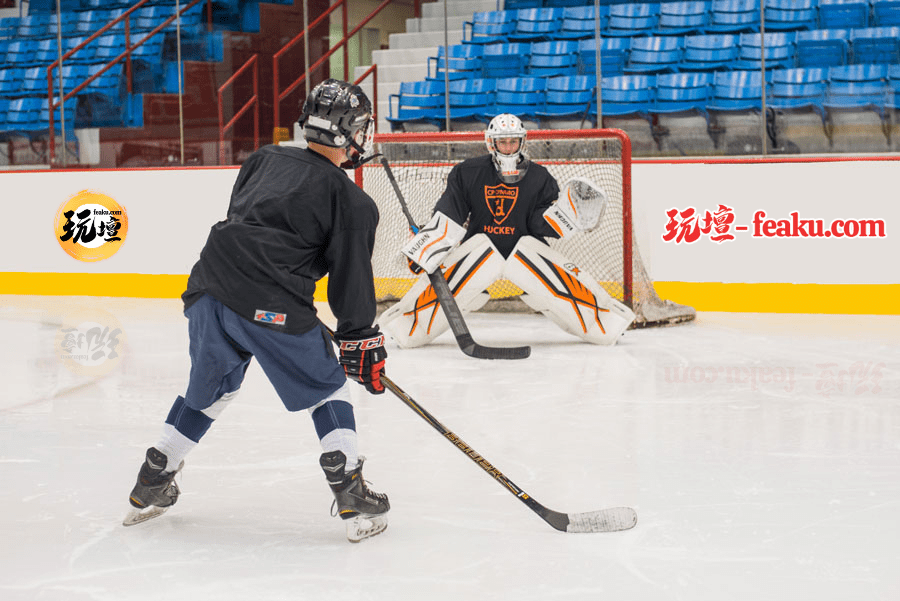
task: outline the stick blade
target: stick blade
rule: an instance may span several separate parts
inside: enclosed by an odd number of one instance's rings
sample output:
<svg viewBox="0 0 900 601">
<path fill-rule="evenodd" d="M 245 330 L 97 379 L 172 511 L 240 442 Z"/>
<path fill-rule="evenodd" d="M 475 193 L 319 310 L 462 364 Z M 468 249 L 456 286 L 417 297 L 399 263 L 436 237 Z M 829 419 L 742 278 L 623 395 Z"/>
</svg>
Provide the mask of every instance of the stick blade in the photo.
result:
<svg viewBox="0 0 900 601">
<path fill-rule="evenodd" d="M 516 360 L 526 358 L 530 356 L 531 346 L 511 347 L 491 347 L 481 345 L 475 342 L 469 334 L 465 334 L 457 337 L 458 344 L 463 353 L 474 358 L 494 360 Z"/>
<path fill-rule="evenodd" d="M 565 530 L 571 533 L 582 533 L 613 532 L 627 530 L 633 528 L 637 522 L 637 515 L 634 509 L 627 507 L 614 507 L 596 511 L 573 514 L 568 514 L 568 523 Z"/>
</svg>

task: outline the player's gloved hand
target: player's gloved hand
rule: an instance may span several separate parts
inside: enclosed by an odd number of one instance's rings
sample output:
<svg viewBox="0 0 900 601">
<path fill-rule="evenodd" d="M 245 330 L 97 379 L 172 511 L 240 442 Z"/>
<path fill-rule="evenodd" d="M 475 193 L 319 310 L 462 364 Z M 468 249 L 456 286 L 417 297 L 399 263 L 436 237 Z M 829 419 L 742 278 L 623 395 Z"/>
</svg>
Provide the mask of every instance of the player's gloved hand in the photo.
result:
<svg viewBox="0 0 900 601">
<path fill-rule="evenodd" d="M 362 384 L 371 394 L 383 394 L 385 389 L 380 377 L 384 374 L 387 354 L 384 344 L 384 335 L 376 332 L 376 334 L 361 338 L 336 336 L 340 353 L 339 360 L 348 378 Z"/>
</svg>

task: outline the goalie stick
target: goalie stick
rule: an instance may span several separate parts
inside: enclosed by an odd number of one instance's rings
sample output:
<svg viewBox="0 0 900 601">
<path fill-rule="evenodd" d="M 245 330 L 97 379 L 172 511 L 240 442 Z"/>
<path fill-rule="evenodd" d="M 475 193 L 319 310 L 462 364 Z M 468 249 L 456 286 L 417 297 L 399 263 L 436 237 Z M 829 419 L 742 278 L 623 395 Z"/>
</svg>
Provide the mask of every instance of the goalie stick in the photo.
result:
<svg viewBox="0 0 900 601">
<path fill-rule="evenodd" d="M 474 358 L 487 359 L 507 359 L 511 360 L 527 358 L 531 350 L 529 346 L 513 347 L 491 347 L 478 344 L 473 339 L 447 282 L 440 269 L 436 269 L 433 273 L 427 274 L 439 303 L 445 315 L 458 344 L 463 353 Z M 403 213 L 407 219 L 411 230 L 416 234 L 417 226 L 391 169 L 386 157 L 382 155 L 381 162 L 399 202 Z"/>
<path fill-rule="evenodd" d="M 551 526 L 558 531 L 573 533 L 613 532 L 631 529 L 636 525 L 637 515 L 633 508 L 627 507 L 615 507 L 580 513 L 568 514 L 555 511 L 545 507 L 511 481 L 501 472 L 454 433 L 448 429 L 391 380 L 383 374 L 380 380 L 389 390 L 456 447 Z"/>
</svg>

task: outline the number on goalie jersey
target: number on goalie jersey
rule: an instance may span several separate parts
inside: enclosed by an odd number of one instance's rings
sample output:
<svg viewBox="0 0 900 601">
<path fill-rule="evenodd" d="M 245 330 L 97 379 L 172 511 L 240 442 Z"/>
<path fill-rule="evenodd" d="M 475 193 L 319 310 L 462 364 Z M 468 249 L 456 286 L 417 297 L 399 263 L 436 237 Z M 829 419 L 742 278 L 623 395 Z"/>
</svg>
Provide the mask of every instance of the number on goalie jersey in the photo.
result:
<svg viewBox="0 0 900 601">
<path fill-rule="evenodd" d="M 560 266 L 571 263 L 547 246 L 545 238 L 558 238 L 563 232 L 546 217 L 560 193 L 558 183 L 543 166 L 530 162 L 525 154 L 526 130 L 514 115 L 500 115 L 492 120 L 484 135 L 490 154 L 460 162 L 450 172 L 445 190 L 435 206 L 435 215 L 442 214 L 458 224 L 468 223 L 461 245 L 443 257 L 444 274 L 460 308 L 464 311 L 476 311 L 489 299 L 485 289 L 498 278 L 505 277 L 528 293 L 528 304 L 546 315 L 565 330 L 587 341 L 599 344 L 613 344 L 635 317 L 630 310 L 607 295 L 589 276 L 577 277 Z M 402 347 L 415 347 L 428 343 L 447 329 L 448 324 L 427 278 L 422 275 L 404 298 L 382 314 L 378 323 Z M 520 269 L 516 253 L 524 253 L 539 264 L 537 272 Z"/>
</svg>

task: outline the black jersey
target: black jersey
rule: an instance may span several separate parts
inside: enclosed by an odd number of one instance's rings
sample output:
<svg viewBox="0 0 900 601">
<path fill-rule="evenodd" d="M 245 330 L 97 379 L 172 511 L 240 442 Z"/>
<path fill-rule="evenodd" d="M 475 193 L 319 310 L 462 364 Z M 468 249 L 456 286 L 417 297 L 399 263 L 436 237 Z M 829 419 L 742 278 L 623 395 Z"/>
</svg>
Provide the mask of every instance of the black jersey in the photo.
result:
<svg viewBox="0 0 900 601">
<path fill-rule="evenodd" d="M 501 181 L 490 154 L 463 161 L 454 166 L 449 175 L 445 191 L 435 206 L 435 211 L 440 211 L 458 223 L 465 225 L 469 219 L 465 240 L 479 233 L 485 233 L 503 256 L 508 257 L 520 237 L 527 234 L 541 239 L 558 236 L 543 217 L 543 212 L 558 198 L 559 190 L 557 182 L 543 166 L 534 163 L 530 164 L 524 177 L 518 183 L 508 184 Z"/>
<path fill-rule="evenodd" d="M 376 311 L 371 258 L 379 216 L 375 202 L 348 178 L 344 171 L 317 153 L 296 147 L 268 145 L 253 153 L 244 163 L 237 176 L 226 218 L 213 226 L 198 261 L 193 268 L 183 298 L 186 308 L 206 292 L 246 319 L 284 333 L 303 333 L 318 325 L 313 299 L 316 281 L 328 274 L 328 302 L 338 321 L 338 334 L 371 334 Z"/>
</svg>

